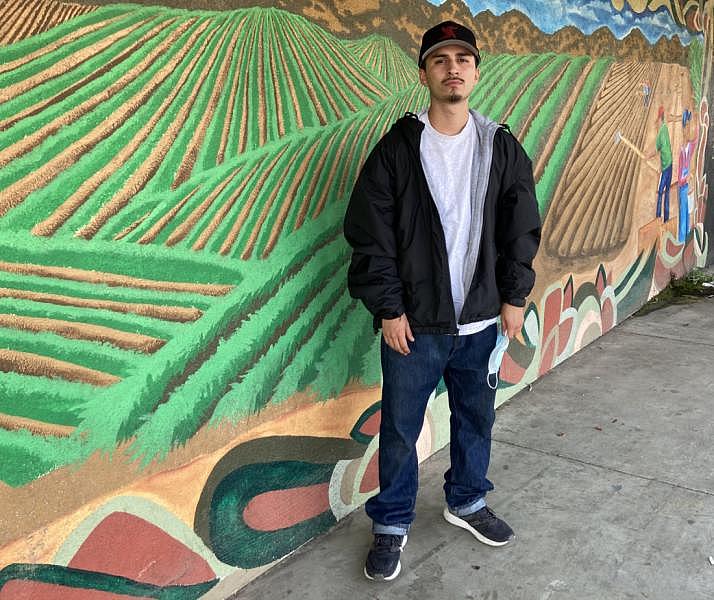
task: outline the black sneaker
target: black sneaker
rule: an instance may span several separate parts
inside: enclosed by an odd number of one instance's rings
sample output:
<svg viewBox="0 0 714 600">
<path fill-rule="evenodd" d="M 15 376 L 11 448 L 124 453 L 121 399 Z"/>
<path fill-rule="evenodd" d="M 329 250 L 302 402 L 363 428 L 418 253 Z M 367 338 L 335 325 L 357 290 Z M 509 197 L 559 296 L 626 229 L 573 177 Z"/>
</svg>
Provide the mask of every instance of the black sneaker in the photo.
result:
<svg viewBox="0 0 714 600">
<path fill-rule="evenodd" d="M 506 522 L 498 518 L 487 506 L 476 512 L 462 517 L 457 516 L 452 513 L 447 506 L 444 509 L 443 514 L 446 521 L 452 524 L 470 531 L 480 542 L 492 546 L 502 546 L 508 543 L 514 536 L 514 532 Z"/>
<path fill-rule="evenodd" d="M 375 534 L 373 543 L 367 557 L 364 569 L 364 573 L 367 578 L 371 580 L 383 580 L 390 581 L 394 579 L 399 575 L 401 568 L 400 557 L 403 549 L 407 541 L 407 536 L 383 534 Z"/>
</svg>

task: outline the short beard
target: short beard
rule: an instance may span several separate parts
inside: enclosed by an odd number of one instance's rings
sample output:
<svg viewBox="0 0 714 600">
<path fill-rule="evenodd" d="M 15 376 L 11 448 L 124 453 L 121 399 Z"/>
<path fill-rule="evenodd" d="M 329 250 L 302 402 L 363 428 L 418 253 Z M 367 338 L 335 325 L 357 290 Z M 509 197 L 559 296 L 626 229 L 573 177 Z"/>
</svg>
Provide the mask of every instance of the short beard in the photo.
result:
<svg viewBox="0 0 714 600">
<path fill-rule="evenodd" d="M 454 104 L 459 103 L 463 100 L 463 96 L 459 94 L 455 93 L 453 93 L 448 97 L 448 102 Z"/>
</svg>

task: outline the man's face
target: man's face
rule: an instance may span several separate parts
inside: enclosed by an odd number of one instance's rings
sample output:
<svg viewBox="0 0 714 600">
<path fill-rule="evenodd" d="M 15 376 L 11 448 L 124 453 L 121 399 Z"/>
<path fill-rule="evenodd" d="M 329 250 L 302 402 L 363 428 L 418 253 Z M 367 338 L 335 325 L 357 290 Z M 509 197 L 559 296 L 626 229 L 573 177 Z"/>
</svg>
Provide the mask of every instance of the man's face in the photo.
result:
<svg viewBox="0 0 714 600">
<path fill-rule="evenodd" d="M 474 55 L 464 48 L 457 45 L 449 45 L 436 50 L 426 58 L 424 68 L 419 70 L 420 82 L 429 89 L 432 99 L 439 101 L 451 103 L 458 103 L 468 98 L 479 78 L 480 72 L 478 67 L 476 67 Z"/>
</svg>

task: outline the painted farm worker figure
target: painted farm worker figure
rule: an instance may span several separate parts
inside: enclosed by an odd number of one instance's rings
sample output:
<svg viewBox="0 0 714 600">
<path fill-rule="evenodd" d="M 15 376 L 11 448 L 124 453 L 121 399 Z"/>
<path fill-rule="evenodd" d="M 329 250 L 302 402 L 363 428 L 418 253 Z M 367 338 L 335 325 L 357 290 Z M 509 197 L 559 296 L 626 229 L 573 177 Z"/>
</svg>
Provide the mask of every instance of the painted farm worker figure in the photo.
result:
<svg viewBox="0 0 714 600">
<path fill-rule="evenodd" d="M 525 300 L 536 280 L 532 265 L 540 240 L 540 221 L 530 160 L 510 130 L 469 109 L 468 98 L 478 81 L 480 57 L 473 31 L 449 20 L 424 32 L 419 58 L 419 78 L 431 95 L 428 109 L 401 117 L 371 151 L 355 184 L 344 222 L 345 235 L 353 250 L 347 281 L 353 297 L 361 299 L 374 318 L 375 330 L 382 329 L 381 358 L 383 377 L 379 447 L 379 494 L 369 499 L 365 510 L 373 522 L 374 541 L 363 569 L 369 579 L 393 580 L 401 571 L 400 556 L 413 520 L 418 484 L 417 440 L 422 428 L 427 402 L 442 376 L 447 386 L 450 410 L 451 466 L 445 474 L 445 519 L 493 547 L 508 543 L 514 531 L 487 506 L 485 496 L 494 486 L 487 478 L 498 366 L 507 342 L 523 328 Z"/>
<path fill-rule="evenodd" d="M 689 189 L 688 185 L 691 166 L 691 161 L 696 148 L 696 144 L 698 136 L 698 127 L 696 134 L 690 139 L 688 139 L 689 130 L 691 126 L 692 114 L 689 110 L 685 108 L 682 115 L 683 136 L 684 140 L 679 153 L 677 182 L 678 186 L 679 216 L 678 233 L 678 242 L 684 243 L 690 228 L 689 215 L 690 209 L 688 195 Z"/>
<path fill-rule="evenodd" d="M 657 194 L 656 217 L 659 218 L 662 216 L 662 202 L 664 199 L 664 215 L 663 220 L 665 224 L 669 219 L 669 197 L 672 175 L 672 152 L 670 139 L 665 116 L 665 110 L 663 106 L 659 106 L 657 119 L 660 125 L 656 140 L 656 151 L 647 157 L 647 161 L 654 158 L 660 153 L 661 172 Z"/>
</svg>

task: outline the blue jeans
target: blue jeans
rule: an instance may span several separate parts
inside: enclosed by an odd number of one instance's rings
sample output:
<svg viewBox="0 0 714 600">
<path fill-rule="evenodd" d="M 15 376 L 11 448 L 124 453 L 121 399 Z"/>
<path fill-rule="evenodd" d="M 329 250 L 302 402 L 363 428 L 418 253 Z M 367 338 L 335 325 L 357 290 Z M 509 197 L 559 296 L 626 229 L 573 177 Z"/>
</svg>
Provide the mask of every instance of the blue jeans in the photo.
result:
<svg viewBox="0 0 714 600">
<path fill-rule="evenodd" d="M 402 535 L 407 533 L 413 520 L 418 486 L 418 466 L 416 443 L 422 427 L 428 398 L 443 375 L 447 389 L 451 413 L 450 424 L 451 443 L 450 447 L 451 467 L 445 474 L 444 489 L 448 506 L 456 514 L 462 516 L 476 511 L 485 506 L 485 494 L 494 487 L 486 477 L 490 459 L 491 432 L 495 417 L 495 392 L 487 384 L 488 358 L 496 343 L 497 328 L 495 324 L 478 333 L 462 336 L 417 334 L 414 342 L 409 343 L 411 354 L 404 356 L 389 348 L 383 340 L 381 349 L 383 380 L 379 452 L 379 470 L 380 492 L 367 501 L 365 508 L 373 523 L 373 532 Z"/>
<path fill-rule="evenodd" d="M 656 213 L 656 217 L 659 218 L 662 213 L 662 201 L 664 196 L 664 216 L 663 221 L 666 223 L 669 219 L 669 199 L 672 171 L 672 165 L 671 165 L 662 171 L 658 188 Z"/>
</svg>

